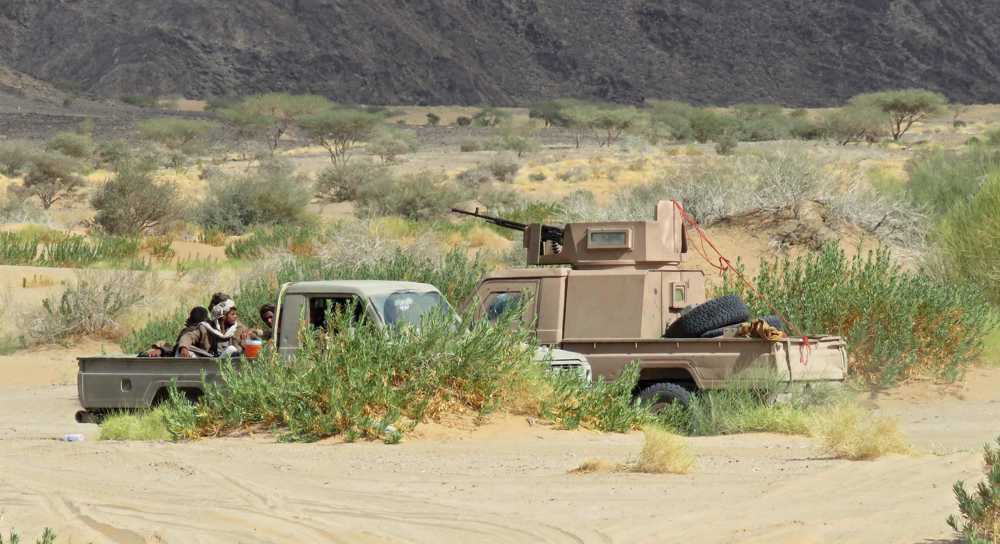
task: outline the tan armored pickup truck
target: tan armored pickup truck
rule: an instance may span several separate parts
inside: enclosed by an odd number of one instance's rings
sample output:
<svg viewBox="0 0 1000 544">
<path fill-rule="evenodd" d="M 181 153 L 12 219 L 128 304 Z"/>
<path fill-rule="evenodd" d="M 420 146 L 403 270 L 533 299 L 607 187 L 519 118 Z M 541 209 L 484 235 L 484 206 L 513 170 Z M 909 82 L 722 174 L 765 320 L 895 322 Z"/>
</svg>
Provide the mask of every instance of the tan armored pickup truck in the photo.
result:
<svg viewBox="0 0 1000 544">
<path fill-rule="evenodd" d="M 364 320 L 381 326 L 418 325 L 424 316 L 433 311 L 454 312 L 437 287 L 427 284 L 403 281 L 333 280 L 293 282 L 281 286 L 277 297 L 274 341 L 278 353 L 289 359 L 300 347 L 300 333 L 303 326 L 325 328 L 327 314 L 339 308 L 354 308 L 356 321 Z M 220 378 L 218 360 L 207 358 L 149 358 L 125 356 L 82 357 L 78 361 L 78 394 L 82 409 L 76 413 L 77 422 L 98 422 L 108 411 L 147 408 L 166 399 L 169 385 L 174 382 L 181 393 L 194 400 L 201 396 L 204 382 L 217 382 Z M 589 382 L 592 370 L 584 356 L 553 347 L 540 347 L 535 353 L 535 360 L 547 363 L 553 370 L 575 372 Z M 233 362 L 236 366 L 255 363 L 241 359 Z"/>
<path fill-rule="evenodd" d="M 540 344 L 586 354 L 595 375 L 613 379 L 629 361 L 638 360 L 641 370 L 638 395 L 651 404 L 679 401 L 686 403 L 692 391 L 722 387 L 730 377 L 771 371 L 789 386 L 843 382 L 848 364 L 844 339 L 834 336 L 786 337 L 778 341 L 732 336 L 733 325 L 750 319 L 746 306 L 734 296 L 706 302 L 705 273 L 684 264 L 688 256 L 685 228 L 680 210 L 670 201 L 661 201 L 655 209 L 655 221 L 570 223 L 562 228 L 538 224 L 526 225 L 467 211 L 452 210 L 481 218 L 503 227 L 523 230 L 528 268 L 510 269 L 488 276 L 478 284 L 475 301 L 480 318 L 493 319 L 513 304 L 523 304 L 523 323 L 533 323 Z"/>
</svg>

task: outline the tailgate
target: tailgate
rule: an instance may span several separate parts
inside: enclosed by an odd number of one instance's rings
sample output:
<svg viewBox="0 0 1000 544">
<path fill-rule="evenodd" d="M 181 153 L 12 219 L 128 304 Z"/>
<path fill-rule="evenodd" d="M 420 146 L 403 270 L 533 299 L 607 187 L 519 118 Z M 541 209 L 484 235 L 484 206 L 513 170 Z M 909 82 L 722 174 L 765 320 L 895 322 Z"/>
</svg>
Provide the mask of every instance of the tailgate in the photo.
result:
<svg viewBox="0 0 1000 544">
<path fill-rule="evenodd" d="M 828 336 L 808 338 L 791 338 L 775 343 L 775 358 L 779 372 L 787 379 L 791 381 L 843 381 L 847 375 L 848 360 L 846 343 L 841 337 Z"/>
</svg>

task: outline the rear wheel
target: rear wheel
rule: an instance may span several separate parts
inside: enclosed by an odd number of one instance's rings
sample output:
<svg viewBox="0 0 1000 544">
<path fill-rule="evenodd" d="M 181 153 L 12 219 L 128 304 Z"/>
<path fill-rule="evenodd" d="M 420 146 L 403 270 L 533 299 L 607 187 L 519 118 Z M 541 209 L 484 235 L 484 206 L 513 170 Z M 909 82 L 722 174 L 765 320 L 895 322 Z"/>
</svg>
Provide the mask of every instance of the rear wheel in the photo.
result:
<svg viewBox="0 0 1000 544">
<path fill-rule="evenodd" d="M 674 383 L 664 382 L 660 382 L 649 386 L 641 390 L 638 396 L 642 404 L 648 408 L 652 413 L 657 414 L 664 410 L 669 406 L 675 403 L 679 404 L 684 407 L 689 406 L 691 393 L 686 389 L 680 385 Z"/>
</svg>

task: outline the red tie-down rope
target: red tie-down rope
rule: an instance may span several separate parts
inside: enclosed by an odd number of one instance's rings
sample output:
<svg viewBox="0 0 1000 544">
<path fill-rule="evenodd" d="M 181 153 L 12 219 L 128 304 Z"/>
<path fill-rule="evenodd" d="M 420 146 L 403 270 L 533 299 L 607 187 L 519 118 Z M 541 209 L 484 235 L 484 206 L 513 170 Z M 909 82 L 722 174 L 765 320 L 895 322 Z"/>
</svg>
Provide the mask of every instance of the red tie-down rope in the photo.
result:
<svg viewBox="0 0 1000 544">
<path fill-rule="evenodd" d="M 733 272 L 751 292 L 771 310 L 789 330 L 802 338 L 804 350 L 800 350 L 800 363 L 804 365 L 808 363 L 811 347 L 808 336 L 806 335 L 771 304 L 772 303 L 749 282 L 741 271 L 732 265 L 731 261 L 722 254 L 701 227 L 697 220 L 688 213 L 678 201 L 672 200 L 673 205 L 679 212 L 688 228 L 698 234 L 698 244 L 692 244 L 689 238 L 689 245 L 693 246 L 698 254 L 711 266 L 715 268 L 722 274 L 728 271 Z M 717 256 L 718 265 L 708 254 L 705 245 L 706 243 Z"/>
</svg>

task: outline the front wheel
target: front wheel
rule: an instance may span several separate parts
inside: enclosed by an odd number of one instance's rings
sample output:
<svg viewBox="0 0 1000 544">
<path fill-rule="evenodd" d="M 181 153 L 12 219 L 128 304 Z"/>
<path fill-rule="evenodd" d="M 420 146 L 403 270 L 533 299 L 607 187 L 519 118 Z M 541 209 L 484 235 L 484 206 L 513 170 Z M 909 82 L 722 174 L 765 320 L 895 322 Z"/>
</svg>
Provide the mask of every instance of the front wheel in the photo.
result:
<svg viewBox="0 0 1000 544">
<path fill-rule="evenodd" d="M 643 406 L 646 406 L 652 413 L 657 414 L 661 412 L 671 405 L 677 403 L 684 407 L 689 406 L 691 393 L 686 389 L 678 384 L 666 382 L 661 382 L 649 386 L 641 390 L 638 396 Z"/>
</svg>

